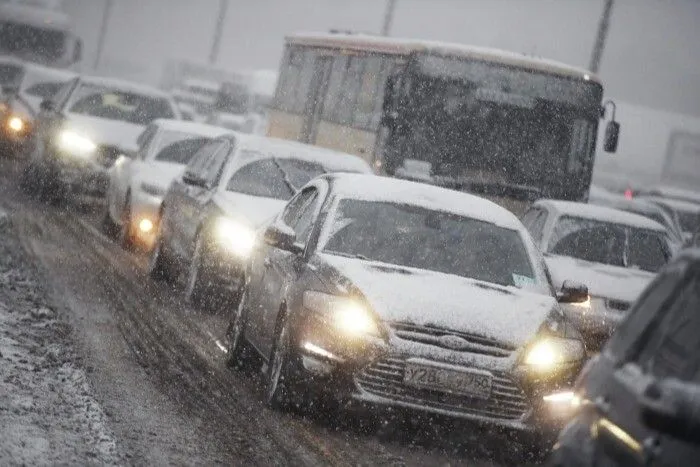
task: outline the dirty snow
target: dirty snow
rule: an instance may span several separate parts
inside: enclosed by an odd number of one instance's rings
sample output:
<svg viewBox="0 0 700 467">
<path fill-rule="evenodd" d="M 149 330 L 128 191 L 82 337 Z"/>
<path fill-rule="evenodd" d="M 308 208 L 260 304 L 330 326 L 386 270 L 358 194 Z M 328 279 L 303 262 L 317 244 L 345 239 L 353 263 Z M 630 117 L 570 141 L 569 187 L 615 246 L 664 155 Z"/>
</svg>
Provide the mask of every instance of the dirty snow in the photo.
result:
<svg viewBox="0 0 700 467">
<path fill-rule="evenodd" d="M 0 434 L 0 465 L 51 465 L 120 464 L 114 437 L 108 427 L 105 414 L 93 395 L 85 373 L 72 348 L 70 328 L 63 322 L 58 311 L 48 306 L 37 280 L 36 272 L 26 259 L 14 233 L 10 218 L 0 209 Z"/>
</svg>

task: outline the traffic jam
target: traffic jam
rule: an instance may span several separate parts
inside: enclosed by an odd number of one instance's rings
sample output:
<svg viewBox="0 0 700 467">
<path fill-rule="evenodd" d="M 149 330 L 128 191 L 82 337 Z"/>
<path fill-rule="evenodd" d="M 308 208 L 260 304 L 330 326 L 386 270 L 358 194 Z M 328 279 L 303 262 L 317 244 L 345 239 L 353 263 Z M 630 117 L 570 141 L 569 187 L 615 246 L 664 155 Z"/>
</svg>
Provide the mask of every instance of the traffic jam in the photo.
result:
<svg viewBox="0 0 700 467">
<path fill-rule="evenodd" d="M 279 41 L 281 57 L 272 86 L 261 92 L 263 75 L 225 76 L 209 64 L 170 68 L 168 87 L 93 72 L 83 63 L 83 44 L 64 12 L 29 2 L 0 3 L 0 146 L 1 154 L 0 227 L 10 259 L 2 265 L 3 289 L 16 290 L 13 273 L 35 283 L 37 292 L 0 295 L 0 360 L 5 368 L 0 419 L 3 433 L 15 433 L 0 450 L 2 464 L 196 464 L 387 465 L 691 465 L 700 448 L 700 333 L 700 186 L 665 180 L 634 185 L 595 184 L 598 158 L 614 158 L 627 129 L 600 76 L 589 69 L 519 53 L 462 44 L 352 32 L 289 33 Z M 62 344 L 72 369 L 85 374 L 85 392 L 99 412 L 69 435 L 56 428 L 34 428 L 44 405 L 40 379 L 53 377 L 52 368 L 38 370 L 17 410 L 23 338 L 13 336 L 9 317 L 26 295 L 44 297 L 52 325 L 70 329 Z M 678 180 L 700 180 L 698 162 L 674 169 Z M 75 442 L 73 458 L 49 446 Z M 52 389 L 70 400 L 64 377 Z M 89 415 L 71 413 L 60 418 L 77 420 Z"/>
</svg>

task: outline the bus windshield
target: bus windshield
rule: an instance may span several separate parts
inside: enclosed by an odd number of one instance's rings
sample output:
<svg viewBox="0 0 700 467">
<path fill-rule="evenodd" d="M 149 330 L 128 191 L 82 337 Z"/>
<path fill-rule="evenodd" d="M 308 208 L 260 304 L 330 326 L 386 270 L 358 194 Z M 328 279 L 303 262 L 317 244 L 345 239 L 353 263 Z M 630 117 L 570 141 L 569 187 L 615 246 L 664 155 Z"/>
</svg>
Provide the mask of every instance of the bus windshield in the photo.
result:
<svg viewBox="0 0 700 467">
<path fill-rule="evenodd" d="M 585 192 L 592 167 L 602 88 L 596 83 L 582 79 L 572 79 L 491 63 L 430 56 L 418 59 L 418 73 L 411 79 L 410 100 L 407 121 L 409 129 L 401 153 L 407 158 L 431 162 L 434 175 L 470 179 L 476 183 L 532 187 L 542 195 L 575 199 Z M 581 185 L 580 190 L 569 183 L 573 177 Z M 564 191 L 573 189 L 582 192 L 569 196 Z"/>
<path fill-rule="evenodd" d="M 68 33 L 64 31 L 54 29 L 37 27 L 37 26 L 6 21 L 0 21 L 0 53 L 14 56 L 24 59 L 41 63 L 51 64 L 59 60 L 64 56 Z"/>
</svg>

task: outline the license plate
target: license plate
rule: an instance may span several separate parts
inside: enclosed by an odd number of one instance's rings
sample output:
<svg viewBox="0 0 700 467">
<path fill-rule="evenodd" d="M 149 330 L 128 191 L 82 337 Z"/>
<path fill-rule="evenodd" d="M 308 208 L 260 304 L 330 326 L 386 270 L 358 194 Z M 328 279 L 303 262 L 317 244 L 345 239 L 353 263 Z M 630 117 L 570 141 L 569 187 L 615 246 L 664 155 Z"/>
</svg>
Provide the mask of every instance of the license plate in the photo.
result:
<svg viewBox="0 0 700 467">
<path fill-rule="evenodd" d="M 489 398 L 491 390 L 492 379 L 490 374 L 476 370 L 468 370 L 441 368 L 443 367 L 408 362 L 405 369 L 404 378 L 404 384 L 418 388 L 438 390 L 439 391 L 485 399 Z"/>
</svg>

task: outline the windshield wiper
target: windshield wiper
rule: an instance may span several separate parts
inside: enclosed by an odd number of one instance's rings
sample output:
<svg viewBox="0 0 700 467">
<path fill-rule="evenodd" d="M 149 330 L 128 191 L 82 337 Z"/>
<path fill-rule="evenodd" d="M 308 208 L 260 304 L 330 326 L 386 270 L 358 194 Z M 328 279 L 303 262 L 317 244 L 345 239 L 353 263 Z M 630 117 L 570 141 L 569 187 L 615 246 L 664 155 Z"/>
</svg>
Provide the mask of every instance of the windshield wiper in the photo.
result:
<svg viewBox="0 0 700 467">
<path fill-rule="evenodd" d="M 283 177 L 283 179 L 285 183 L 292 192 L 296 194 L 299 190 L 292 182 L 289 177 L 287 173 L 282 167 L 277 159 L 273 157 L 272 161 L 281 173 Z"/>
</svg>

